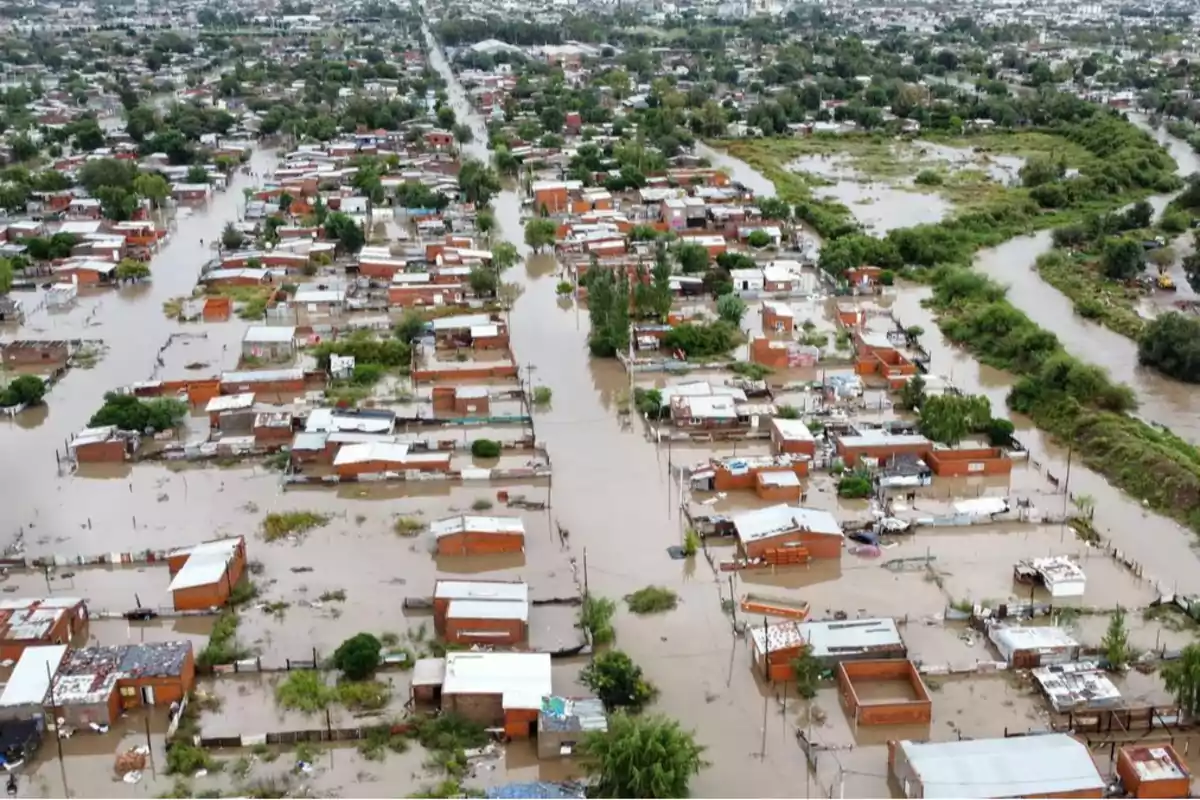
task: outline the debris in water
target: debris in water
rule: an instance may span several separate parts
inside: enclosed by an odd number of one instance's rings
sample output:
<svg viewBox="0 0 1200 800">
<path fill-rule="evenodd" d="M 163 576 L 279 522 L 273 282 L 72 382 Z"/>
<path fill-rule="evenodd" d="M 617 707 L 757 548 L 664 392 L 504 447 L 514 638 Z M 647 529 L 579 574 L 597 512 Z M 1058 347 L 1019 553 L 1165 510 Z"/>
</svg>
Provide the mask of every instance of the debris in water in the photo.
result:
<svg viewBox="0 0 1200 800">
<path fill-rule="evenodd" d="M 312 567 L 304 566 L 290 568 L 293 573 L 305 573 L 314 571 Z"/>
<path fill-rule="evenodd" d="M 159 493 L 156 498 L 158 503 L 167 502 L 169 499 L 169 495 L 166 493 Z"/>
</svg>

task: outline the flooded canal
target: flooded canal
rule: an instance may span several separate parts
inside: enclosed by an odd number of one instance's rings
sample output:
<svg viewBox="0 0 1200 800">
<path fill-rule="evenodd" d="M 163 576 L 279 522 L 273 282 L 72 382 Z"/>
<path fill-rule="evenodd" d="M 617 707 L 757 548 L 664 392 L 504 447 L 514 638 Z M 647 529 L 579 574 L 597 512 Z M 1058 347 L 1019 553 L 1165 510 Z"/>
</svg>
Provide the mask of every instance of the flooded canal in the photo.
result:
<svg viewBox="0 0 1200 800">
<path fill-rule="evenodd" d="M 974 266 L 1009 289 L 1008 300 L 1040 326 L 1053 332 L 1073 356 L 1106 368 L 1115 380 L 1128 384 L 1136 393 L 1141 417 L 1164 426 L 1194 444 L 1200 444 L 1200 393 L 1190 386 L 1171 379 L 1153 370 L 1139 366 L 1136 342 L 1076 314 L 1070 299 L 1041 279 L 1034 266 L 1037 258 L 1052 248 L 1050 231 L 1044 231 L 1034 235 L 1015 238 L 995 248 L 980 251 Z M 1200 171 L 1200 157 L 1185 143 L 1161 130 L 1153 130 L 1141 115 L 1130 115 L 1130 119 L 1167 147 L 1177 163 L 1179 174 L 1185 176 Z M 1175 195 L 1167 194 L 1148 198 L 1157 212 L 1161 212 Z"/>
</svg>

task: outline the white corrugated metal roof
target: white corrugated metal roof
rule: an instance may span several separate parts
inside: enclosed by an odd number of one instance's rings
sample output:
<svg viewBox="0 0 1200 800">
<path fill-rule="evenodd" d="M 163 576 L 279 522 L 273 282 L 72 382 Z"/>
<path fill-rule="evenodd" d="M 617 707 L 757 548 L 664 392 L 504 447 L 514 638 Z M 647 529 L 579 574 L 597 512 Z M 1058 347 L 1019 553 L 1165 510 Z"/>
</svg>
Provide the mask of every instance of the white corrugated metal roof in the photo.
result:
<svg viewBox="0 0 1200 800">
<path fill-rule="evenodd" d="M 184 566 L 176 573 L 169 586 L 170 592 L 213 584 L 220 581 L 242 540 L 240 537 L 202 543 L 185 551 L 189 554 Z M 181 551 L 177 551 L 172 555 L 178 555 Z"/>
<path fill-rule="evenodd" d="M 502 704 L 505 709 L 515 708 L 540 710 L 543 697 L 552 694 L 551 661 L 549 653 L 459 652 L 451 652 L 446 654 L 446 668 L 442 694 L 498 694 L 502 696 Z"/>
<path fill-rule="evenodd" d="M 9 707 L 42 704 L 49 689 L 52 676 L 56 673 L 68 649 L 66 645 L 25 647 L 0 697 L 0 707 Z"/>
<path fill-rule="evenodd" d="M 743 542 L 753 541 L 801 528 L 814 533 L 842 536 L 842 530 L 840 525 L 832 514 L 826 511 L 796 507 L 782 504 L 735 515 L 732 520 L 738 536 Z"/>
<path fill-rule="evenodd" d="M 430 524 L 430 529 L 438 538 L 467 531 L 489 533 L 525 533 L 525 527 L 523 522 L 520 518 L 475 516 L 462 515 L 435 521 Z"/>
<path fill-rule="evenodd" d="M 435 599 L 457 599 L 498 601 L 511 600 L 528 601 L 528 585 L 522 582 L 493 581 L 439 580 L 435 582 L 434 595 Z"/>
<path fill-rule="evenodd" d="M 409 449 L 407 445 L 387 442 L 372 442 L 368 443 L 342 445 L 333 461 L 335 466 L 346 464 L 362 463 L 374 461 L 379 461 L 396 463 L 405 461 Z"/>
<path fill-rule="evenodd" d="M 255 394 L 250 392 L 212 397 L 205 407 L 205 411 L 209 413 L 253 407 Z"/>
<path fill-rule="evenodd" d="M 245 332 L 242 341 L 252 343 L 282 343 L 291 342 L 295 339 L 296 328 L 292 326 L 251 326 Z"/>
<path fill-rule="evenodd" d="M 520 600 L 452 600 L 449 604 L 447 610 L 447 618 L 462 619 L 492 619 L 509 620 L 518 619 L 522 621 L 528 621 L 529 606 L 527 601 Z"/>
<path fill-rule="evenodd" d="M 923 798 L 971 797 L 980 798 L 1034 797 L 1104 789 L 1105 785 L 1086 745 L 1066 734 L 1046 734 L 1014 737 L 923 743 L 902 741 L 898 744 L 912 770 L 920 779 Z"/>
</svg>

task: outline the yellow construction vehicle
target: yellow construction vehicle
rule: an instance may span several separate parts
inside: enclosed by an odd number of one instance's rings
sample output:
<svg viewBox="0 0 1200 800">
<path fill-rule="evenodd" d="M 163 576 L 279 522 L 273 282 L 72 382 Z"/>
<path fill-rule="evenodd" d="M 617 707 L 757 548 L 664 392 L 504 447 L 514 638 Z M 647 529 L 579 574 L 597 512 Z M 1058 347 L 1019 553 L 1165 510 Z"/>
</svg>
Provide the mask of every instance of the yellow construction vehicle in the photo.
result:
<svg viewBox="0 0 1200 800">
<path fill-rule="evenodd" d="M 1176 284 L 1170 276 L 1166 274 L 1162 274 L 1157 277 L 1156 284 L 1158 289 L 1164 291 L 1173 292 L 1177 290 Z"/>
</svg>

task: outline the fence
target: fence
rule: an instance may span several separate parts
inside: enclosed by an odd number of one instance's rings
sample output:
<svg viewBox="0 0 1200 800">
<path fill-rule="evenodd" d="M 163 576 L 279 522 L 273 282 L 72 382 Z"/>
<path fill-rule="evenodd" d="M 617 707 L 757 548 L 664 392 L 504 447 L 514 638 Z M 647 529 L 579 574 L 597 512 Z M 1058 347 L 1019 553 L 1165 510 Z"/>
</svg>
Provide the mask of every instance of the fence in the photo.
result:
<svg viewBox="0 0 1200 800">
<path fill-rule="evenodd" d="M 218 676 L 236 674 L 253 674 L 267 672 L 289 672 L 295 670 L 315 670 L 319 668 L 321 662 L 318 650 L 314 648 L 308 657 L 296 659 L 285 657 L 282 663 L 273 663 L 264 664 L 261 656 L 240 660 L 225 664 L 207 665 L 197 665 L 196 670 L 199 675 Z"/>
<path fill-rule="evenodd" d="M 331 721 L 331 714 L 326 710 L 326 727 L 322 728 L 271 732 L 254 734 L 243 734 L 235 736 L 213 737 L 196 736 L 194 742 L 197 746 L 208 749 L 252 747 L 258 745 L 286 745 L 304 742 L 334 742 L 357 741 L 369 738 L 374 735 L 384 735 L 389 736 L 406 733 L 413 727 L 407 724 L 397 725 L 371 725 L 348 728 L 333 728 Z"/>
</svg>

